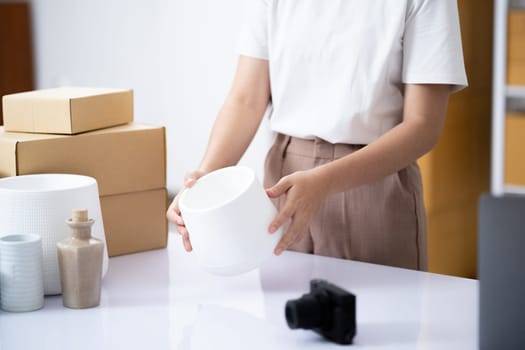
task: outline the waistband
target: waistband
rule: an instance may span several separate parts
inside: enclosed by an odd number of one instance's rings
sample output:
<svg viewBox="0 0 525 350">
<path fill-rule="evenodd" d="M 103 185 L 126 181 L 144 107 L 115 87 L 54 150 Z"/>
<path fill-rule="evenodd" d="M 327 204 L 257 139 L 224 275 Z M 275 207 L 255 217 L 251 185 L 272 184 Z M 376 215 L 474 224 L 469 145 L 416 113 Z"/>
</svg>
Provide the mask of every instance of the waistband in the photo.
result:
<svg viewBox="0 0 525 350">
<path fill-rule="evenodd" d="M 298 138 L 282 134 L 277 134 L 275 143 L 281 150 L 282 154 L 288 153 L 309 157 L 329 159 L 335 159 L 343 157 L 366 146 L 362 144 L 349 144 L 339 143 L 333 144 L 319 138 L 307 139 Z"/>
</svg>

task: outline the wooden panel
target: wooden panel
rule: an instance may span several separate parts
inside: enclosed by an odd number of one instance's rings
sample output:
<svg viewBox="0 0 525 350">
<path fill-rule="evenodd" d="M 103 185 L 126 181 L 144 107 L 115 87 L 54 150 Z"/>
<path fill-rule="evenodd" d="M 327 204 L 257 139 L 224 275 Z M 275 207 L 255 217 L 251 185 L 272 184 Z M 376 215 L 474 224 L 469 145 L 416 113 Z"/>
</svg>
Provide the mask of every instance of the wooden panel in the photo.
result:
<svg viewBox="0 0 525 350">
<path fill-rule="evenodd" d="M 509 11 L 508 20 L 508 39 L 507 62 L 507 83 L 513 85 L 525 85 L 525 10 L 512 9 L 514 10 Z"/>
<path fill-rule="evenodd" d="M 430 256 L 430 271 L 440 273 L 458 276 L 476 278 L 476 265 L 477 251 L 476 247 L 477 235 L 477 222 L 471 218 L 477 218 L 477 201 L 469 200 L 452 203 L 449 207 L 439 210 L 435 210 L 429 213 L 428 230 L 433 233 L 429 238 Z"/>
<path fill-rule="evenodd" d="M 34 85 L 33 73 L 31 31 L 30 20 L 30 9 L 28 4 L 22 3 L 14 3 L 12 4 L 0 3 L 0 96 L 10 93 L 32 90 Z M 2 108 L 0 108 L 0 125 L 3 125 L 3 119 Z"/>
<path fill-rule="evenodd" d="M 419 160 L 422 172 L 427 214 L 428 233 L 429 271 L 434 272 L 475 278 L 477 273 L 477 204 L 479 196 L 489 189 L 490 129 L 491 116 L 493 1 L 489 0 L 458 0 L 465 64 L 469 81 L 469 87 L 451 96 L 444 130 L 439 142 L 434 150 Z"/>
<path fill-rule="evenodd" d="M 505 183 L 515 185 L 525 186 L 525 113 L 509 113 L 506 118 L 506 131 L 505 154 Z"/>
</svg>

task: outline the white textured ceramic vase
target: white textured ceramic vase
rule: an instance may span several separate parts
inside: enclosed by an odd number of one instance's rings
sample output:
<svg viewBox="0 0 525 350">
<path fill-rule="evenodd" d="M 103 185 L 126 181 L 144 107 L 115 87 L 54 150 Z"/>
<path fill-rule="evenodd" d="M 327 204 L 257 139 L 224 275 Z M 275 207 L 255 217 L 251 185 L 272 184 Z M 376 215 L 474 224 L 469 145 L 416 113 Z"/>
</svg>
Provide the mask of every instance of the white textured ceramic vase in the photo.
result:
<svg viewBox="0 0 525 350">
<path fill-rule="evenodd" d="M 277 213 L 276 209 L 252 170 L 243 166 L 236 166 L 220 169 L 210 173 L 199 179 L 193 187 L 183 192 L 179 202 L 180 209 L 187 228 L 189 232 L 193 250 L 200 264 L 207 270 L 212 273 L 224 275 L 232 275 L 242 273 L 258 267 L 273 254 L 274 249 L 283 234 L 281 229 L 271 235 L 268 231 L 269 225 Z"/>
<path fill-rule="evenodd" d="M 3 311 L 18 312 L 33 311 L 41 308 L 44 304 L 43 271 L 42 241 L 40 236 L 32 234 L 25 234 L 23 235 L 8 235 L 0 238 L 0 306 Z"/>
<path fill-rule="evenodd" d="M 97 183 L 94 178 L 80 175 L 64 174 L 34 174 L 0 179 L 0 237 L 10 234 L 34 234 L 42 236 L 44 277 L 44 291 L 46 295 L 61 294 L 61 288 L 58 264 L 56 243 L 69 236 L 69 229 L 65 222 L 70 216 L 73 208 L 86 208 L 95 222 L 93 229 L 93 236 L 105 241 L 105 235 L 102 217 Z M 108 260 L 107 249 L 104 251 L 103 276 L 107 270 Z"/>
</svg>

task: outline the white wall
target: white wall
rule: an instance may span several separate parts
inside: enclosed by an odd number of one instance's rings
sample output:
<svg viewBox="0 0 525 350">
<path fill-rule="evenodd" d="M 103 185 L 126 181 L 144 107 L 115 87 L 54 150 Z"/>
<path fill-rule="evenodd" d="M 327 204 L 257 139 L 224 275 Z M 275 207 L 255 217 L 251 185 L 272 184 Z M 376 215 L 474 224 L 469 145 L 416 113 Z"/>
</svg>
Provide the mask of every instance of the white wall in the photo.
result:
<svg viewBox="0 0 525 350">
<path fill-rule="evenodd" d="M 195 168 L 204 152 L 211 126 L 231 83 L 237 58 L 235 51 L 244 0 L 33 0 L 33 9 L 36 75 L 37 89 L 65 85 L 133 88 L 135 100 L 135 120 L 143 123 L 166 126 L 167 140 L 168 187 L 172 192 L 180 188 L 185 172 Z M 262 127 L 254 142 L 241 162 L 254 168 L 261 177 L 263 159 L 271 138 L 266 122 Z"/>
</svg>

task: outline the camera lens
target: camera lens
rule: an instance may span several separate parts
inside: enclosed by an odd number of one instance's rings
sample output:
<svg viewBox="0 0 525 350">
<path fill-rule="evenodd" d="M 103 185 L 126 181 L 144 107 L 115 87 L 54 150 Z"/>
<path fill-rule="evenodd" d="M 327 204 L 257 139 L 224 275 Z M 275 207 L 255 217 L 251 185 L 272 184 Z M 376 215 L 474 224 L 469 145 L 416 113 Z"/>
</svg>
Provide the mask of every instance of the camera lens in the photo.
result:
<svg viewBox="0 0 525 350">
<path fill-rule="evenodd" d="M 311 329 L 315 327 L 319 327 L 321 324 L 321 305 L 318 299 L 311 295 L 305 295 L 299 299 L 287 301 L 285 308 L 285 314 L 288 325 L 291 329 L 303 328 L 304 329 Z"/>
</svg>

